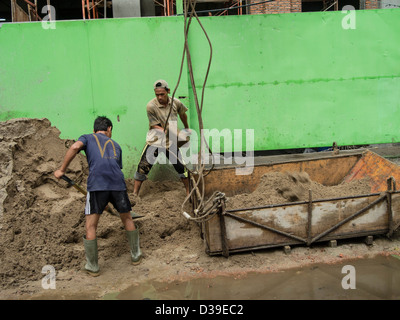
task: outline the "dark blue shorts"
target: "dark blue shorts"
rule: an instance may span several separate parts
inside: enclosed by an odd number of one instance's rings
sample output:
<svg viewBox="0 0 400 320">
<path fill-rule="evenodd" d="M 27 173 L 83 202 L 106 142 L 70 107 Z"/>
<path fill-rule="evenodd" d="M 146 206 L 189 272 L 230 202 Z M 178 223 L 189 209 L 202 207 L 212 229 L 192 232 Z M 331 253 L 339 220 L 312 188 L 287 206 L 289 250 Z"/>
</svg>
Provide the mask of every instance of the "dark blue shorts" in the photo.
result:
<svg viewBox="0 0 400 320">
<path fill-rule="evenodd" d="M 87 193 L 86 203 L 85 210 L 85 214 L 87 215 L 95 213 L 101 214 L 110 202 L 119 213 L 127 213 L 131 211 L 132 207 L 128 196 L 126 191 L 92 191 Z"/>
</svg>

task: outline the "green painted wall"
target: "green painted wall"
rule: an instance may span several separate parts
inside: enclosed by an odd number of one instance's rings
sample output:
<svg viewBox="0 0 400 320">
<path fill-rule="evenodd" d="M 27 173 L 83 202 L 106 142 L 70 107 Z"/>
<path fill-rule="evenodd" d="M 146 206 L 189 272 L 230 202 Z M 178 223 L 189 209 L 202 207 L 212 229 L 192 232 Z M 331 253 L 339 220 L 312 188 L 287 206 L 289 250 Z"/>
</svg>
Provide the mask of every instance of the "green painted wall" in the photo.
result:
<svg viewBox="0 0 400 320">
<path fill-rule="evenodd" d="M 183 41 L 183 29 L 179 18 L 158 19 L 151 18 L 78 21 L 57 21 L 55 29 L 43 29 L 41 23 L 4 24 L 0 30 L 0 121 L 16 117 L 46 117 L 62 132 L 61 137 L 76 139 L 82 134 L 93 131 L 93 122 L 96 116 L 103 115 L 110 117 L 114 124 L 113 137 L 123 147 L 124 171 L 128 176 L 132 176 L 144 145 L 148 126 L 146 111 L 146 104 L 154 96 L 153 85 L 154 81 L 160 78 L 168 79 L 172 84 L 177 82 L 182 55 Z M 187 97 L 186 64 L 182 81 L 175 96 Z M 188 105 L 188 99 L 181 100 Z"/>
<path fill-rule="evenodd" d="M 206 88 L 203 115 L 205 128 L 226 129 L 254 129 L 256 150 L 326 146 L 335 141 L 340 145 L 399 142 L 400 108 L 400 11 L 396 9 L 356 11 L 356 29 L 342 29 L 342 19 L 346 16 L 342 12 L 302 13 L 271 15 L 204 17 L 202 21 L 213 44 L 213 60 Z M 159 78 L 165 78 L 173 88 L 178 78 L 183 46 L 183 17 L 165 17 L 56 22 L 56 29 L 43 29 L 41 23 L 4 24 L 0 29 L 0 121 L 16 117 L 47 117 L 62 133 L 62 137 L 76 139 L 81 134 L 91 131 L 94 118 L 98 115 L 108 115 L 114 123 L 114 138 L 120 143 L 124 151 L 125 174 L 132 176 L 144 143 L 148 124 L 145 109 L 146 104 L 153 96 L 152 83 Z M 209 56 L 208 45 L 199 27 L 193 22 L 189 39 L 197 87 L 202 84 Z M 175 97 L 189 97 L 191 90 L 186 67 Z M 189 106 L 190 125 L 196 129 L 197 120 L 193 99 L 183 98 L 183 102 Z"/>
<path fill-rule="evenodd" d="M 366 10 L 356 12 L 356 29 L 342 29 L 342 19 L 346 16 L 341 12 L 309 13 L 296 13 L 277 15 L 233 16 L 203 19 L 204 26 L 213 42 L 213 65 L 207 85 L 205 108 L 205 126 L 211 128 L 255 128 L 255 149 L 276 149 L 331 145 L 334 140 L 340 145 L 399 142 L 400 106 L 400 37 L 398 32 L 400 25 L 400 10 Z M 197 27 L 190 36 L 193 58 L 197 66 L 206 66 L 207 56 L 202 49 L 208 46 Z M 202 73 L 196 79 L 196 83 L 201 84 Z"/>
</svg>

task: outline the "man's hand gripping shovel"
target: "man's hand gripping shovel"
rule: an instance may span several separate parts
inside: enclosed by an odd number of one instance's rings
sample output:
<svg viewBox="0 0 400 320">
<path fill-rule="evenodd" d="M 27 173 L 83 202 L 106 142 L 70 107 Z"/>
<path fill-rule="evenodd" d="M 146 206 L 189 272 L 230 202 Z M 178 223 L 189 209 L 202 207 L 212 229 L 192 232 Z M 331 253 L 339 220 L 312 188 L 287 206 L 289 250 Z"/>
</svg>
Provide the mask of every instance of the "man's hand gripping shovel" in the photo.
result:
<svg viewBox="0 0 400 320">
<path fill-rule="evenodd" d="M 87 191 L 82 187 L 74 181 L 65 175 L 64 174 L 61 178 L 64 180 L 71 186 L 78 190 L 78 191 L 86 196 L 87 195 Z M 107 206 L 105 209 L 107 212 L 114 216 L 119 216 L 119 214 L 114 211 L 111 207 L 107 205 Z M 143 216 L 133 212 L 131 212 L 132 219 L 135 219 L 143 217 Z"/>
</svg>

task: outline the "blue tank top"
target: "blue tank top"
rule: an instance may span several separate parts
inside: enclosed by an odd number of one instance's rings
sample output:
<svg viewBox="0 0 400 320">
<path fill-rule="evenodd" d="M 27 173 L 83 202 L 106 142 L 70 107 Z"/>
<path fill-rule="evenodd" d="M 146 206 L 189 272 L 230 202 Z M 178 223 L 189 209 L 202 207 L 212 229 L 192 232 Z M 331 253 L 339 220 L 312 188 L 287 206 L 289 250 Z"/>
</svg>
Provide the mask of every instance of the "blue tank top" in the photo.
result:
<svg viewBox="0 0 400 320">
<path fill-rule="evenodd" d="M 99 133 L 94 134 L 88 134 L 80 136 L 78 140 L 84 144 L 84 150 L 86 155 L 89 167 L 89 174 L 87 182 L 87 191 L 121 191 L 126 190 L 126 186 L 124 176 L 122 172 L 122 150 L 118 143 L 109 138 L 105 134 Z"/>
</svg>

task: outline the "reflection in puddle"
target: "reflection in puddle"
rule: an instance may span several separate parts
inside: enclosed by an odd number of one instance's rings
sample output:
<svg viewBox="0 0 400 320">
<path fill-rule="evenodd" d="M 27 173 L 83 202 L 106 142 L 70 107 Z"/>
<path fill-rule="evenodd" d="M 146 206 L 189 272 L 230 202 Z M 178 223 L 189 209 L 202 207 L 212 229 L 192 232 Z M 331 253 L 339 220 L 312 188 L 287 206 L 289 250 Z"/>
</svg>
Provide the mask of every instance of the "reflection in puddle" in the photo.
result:
<svg viewBox="0 0 400 320">
<path fill-rule="evenodd" d="M 294 300 L 300 299 L 305 300 L 325 300 L 330 299 L 334 300 L 353 299 L 400 299 L 400 257 L 396 255 L 349 261 L 341 264 L 327 265 L 316 265 L 274 273 L 250 273 L 244 276 L 236 277 L 219 276 L 214 278 L 199 278 L 184 282 L 179 281 L 169 282 L 159 282 L 153 281 L 132 286 L 118 294 L 113 293 L 103 298 L 107 299 L 112 298 L 122 300 L 128 299 L 137 300 L 147 299 L 154 300 L 265 300 L 277 299 Z M 343 289 L 352 282 L 354 283 L 355 289 Z M 342 268 L 347 265 L 355 268 Z"/>
</svg>

